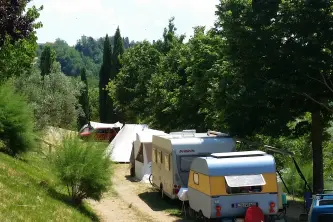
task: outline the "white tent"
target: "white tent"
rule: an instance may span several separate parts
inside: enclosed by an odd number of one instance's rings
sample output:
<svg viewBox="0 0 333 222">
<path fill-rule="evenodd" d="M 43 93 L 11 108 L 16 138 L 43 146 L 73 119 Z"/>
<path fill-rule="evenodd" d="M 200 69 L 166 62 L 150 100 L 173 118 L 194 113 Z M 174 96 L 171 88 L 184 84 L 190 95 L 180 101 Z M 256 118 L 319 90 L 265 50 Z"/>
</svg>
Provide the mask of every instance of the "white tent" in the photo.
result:
<svg viewBox="0 0 333 222">
<path fill-rule="evenodd" d="M 126 163 L 130 162 L 130 158 L 132 150 L 134 140 L 136 139 L 136 133 L 142 131 L 146 128 L 148 128 L 148 126 L 147 125 L 139 124 L 125 124 L 122 129 L 121 129 L 113 140 L 109 145 L 108 148 L 108 152 L 111 153 L 111 160 L 115 162 L 121 162 Z"/>
<path fill-rule="evenodd" d="M 149 177 L 151 173 L 152 150 L 152 136 L 155 135 L 168 135 L 162 131 L 148 129 L 143 131 L 136 134 L 136 139 L 134 142 L 133 154 L 134 154 L 133 158 L 135 158 L 135 166 L 134 164 L 135 172 L 135 177 L 143 182 L 149 182 Z"/>
</svg>

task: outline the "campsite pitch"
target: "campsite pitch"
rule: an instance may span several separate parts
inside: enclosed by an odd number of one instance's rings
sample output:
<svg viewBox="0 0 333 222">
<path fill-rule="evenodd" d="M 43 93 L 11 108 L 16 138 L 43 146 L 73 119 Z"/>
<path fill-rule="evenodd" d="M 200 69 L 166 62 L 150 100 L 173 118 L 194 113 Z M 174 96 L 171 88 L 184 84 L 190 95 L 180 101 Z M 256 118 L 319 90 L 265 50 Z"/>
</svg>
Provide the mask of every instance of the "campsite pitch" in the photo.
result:
<svg viewBox="0 0 333 222">
<path fill-rule="evenodd" d="M 133 181 L 129 176 L 129 164 L 117 164 L 115 167 L 115 172 L 112 179 L 113 185 L 113 190 L 108 193 L 100 202 L 91 201 L 91 204 L 100 217 L 102 221 L 145 221 L 149 222 L 156 221 L 164 222 L 179 221 L 184 221 L 180 216 L 180 204 L 169 203 L 169 201 L 161 200 L 157 192 L 151 190 L 151 185 L 149 184 L 137 182 Z"/>
</svg>

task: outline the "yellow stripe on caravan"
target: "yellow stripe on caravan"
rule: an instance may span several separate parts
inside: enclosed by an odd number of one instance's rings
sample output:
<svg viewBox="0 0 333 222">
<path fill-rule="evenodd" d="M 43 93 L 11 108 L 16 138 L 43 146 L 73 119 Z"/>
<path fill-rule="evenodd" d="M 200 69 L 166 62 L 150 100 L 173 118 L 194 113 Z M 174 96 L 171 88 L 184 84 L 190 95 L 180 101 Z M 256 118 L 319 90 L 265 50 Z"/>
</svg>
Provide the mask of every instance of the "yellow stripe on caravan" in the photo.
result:
<svg viewBox="0 0 333 222">
<path fill-rule="evenodd" d="M 191 170 L 189 175 L 188 186 L 205 194 L 210 195 L 210 183 L 209 176 L 202 174 L 194 172 Z M 200 183 L 196 184 L 194 182 L 194 173 L 198 174 L 199 179 L 198 182 Z"/>
<path fill-rule="evenodd" d="M 210 177 L 211 189 L 211 196 L 216 196 L 225 195 L 229 195 L 226 193 L 225 178 L 221 176 L 218 177 Z"/>
<path fill-rule="evenodd" d="M 210 177 L 206 175 L 198 173 L 199 177 L 199 183 L 197 184 L 194 183 L 194 172 L 190 171 L 189 177 L 188 186 L 194 189 L 211 196 L 231 195 L 233 194 L 228 194 L 226 191 L 226 186 L 225 177 L 221 176 Z M 262 188 L 262 192 L 259 193 L 271 193 L 278 192 L 276 173 L 266 173 L 268 174 L 263 174 L 266 183 Z"/>
<path fill-rule="evenodd" d="M 277 181 L 276 173 L 265 173 L 267 174 L 262 174 L 265 180 L 266 184 L 263 188 L 261 193 L 267 193 L 278 192 L 278 188 Z"/>
</svg>

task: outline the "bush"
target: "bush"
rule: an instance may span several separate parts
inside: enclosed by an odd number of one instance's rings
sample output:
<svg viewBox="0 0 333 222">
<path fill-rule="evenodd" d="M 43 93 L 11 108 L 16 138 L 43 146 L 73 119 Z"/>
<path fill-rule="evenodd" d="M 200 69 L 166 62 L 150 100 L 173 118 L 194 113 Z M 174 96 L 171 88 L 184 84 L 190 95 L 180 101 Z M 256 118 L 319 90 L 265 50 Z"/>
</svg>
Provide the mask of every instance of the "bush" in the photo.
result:
<svg viewBox="0 0 333 222">
<path fill-rule="evenodd" d="M 42 77 L 37 69 L 30 74 L 22 75 L 15 80 L 16 89 L 26 95 L 33 108 L 36 121 L 35 129 L 41 130 L 47 126 L 51 126 L 69 129 L 76 129 L 77 119 L 80 107 L 78 101 L 78 96 L 80 95 L 80 91 L 83 86 L 79 79 L 66 76 L 62 73 L 52 73 L 42 78 Z"/>
<path fill-rule="evenodd" d="M 64 185 L 67 186 L 68 193 L 74 203 L 79 204 L 86 198 L 90 198 L 96 200 L 100 200 L 103 192 L 107 191 L 109 184 L 110 186 L 111 172 L 111 162 L 109 156 L 106 155 L 106 147 L 104 143 L 84 142 L 75 136 L 70 137 L 66 137 L 61 145 L 56 149 L 53 159 L 55 169 L 57 175 Z"/>
<path fill-rule="evenodd" d="M 14 92 L 13 86 L 9 84 L 4 85 L 0 85 L 0 148 L 4 148 L 9 154 L 14 155 L 24 152 L 32 148 L 34 144 L 33 130 L 34 125 L 33 112 L 25 100 L 22 96 Z"/>
<path fill-rule="evenodd" d="M 288 188 L 292 195 L 292 188 L 294 188 L 294 192 L 295 196 L 302 197 L 304 196 L 304 191 L 305 193 L 304 186 L 305 186 L 304 182 L 297 172 L 295 167 L 293 163 L 290 163 L 283 174 L 283 178 Z M 311 189 L 313 189 L 313 180 L 312 173 L 313 169 L 312 164 L 311 162 L 307 163 L 306 162 L 302 164 L 302 161 L 297 160 L 297 162 L 300 166 L 300 168 L 305 178 Z"/>
</svg>

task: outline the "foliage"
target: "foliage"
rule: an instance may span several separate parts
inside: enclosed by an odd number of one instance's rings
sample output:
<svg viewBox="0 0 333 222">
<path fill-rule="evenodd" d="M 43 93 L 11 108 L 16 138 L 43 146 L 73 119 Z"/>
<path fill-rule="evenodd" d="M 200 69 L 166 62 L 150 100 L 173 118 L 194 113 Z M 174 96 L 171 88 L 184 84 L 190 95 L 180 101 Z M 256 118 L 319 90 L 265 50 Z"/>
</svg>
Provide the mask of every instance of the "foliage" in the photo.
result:
<svg viewBox="0 0 333 222">
<path fill-rule="evenodd" d="M 34 33 L 35 29 L 40 28 L 41 22 L 35 23 L 39 16 L 39 11 L 42 10 L 42 7 L 38 9 L 34 6 L 26 10 L 27 4 L 32 0 L 18 0 L 14 1 L 4 0 L 0 0 L 0 50 L 2 49 L 3 45 L 5 45 L 8 40 L 7 36 L 10 37 L 9 44 L 13 44 L 18 41 L 24 39 L 31 37 Z"/>
<path fill-rule="evenodd" d="M 106 35 L 104 45 L 103 58 L 103 62 L 100 70 L 99 77 L 99 100 L 100 122 L 104 123 L 108 122 L 109 118 L 108 116 L 114 111 L 110 109 L 110 103 L 109 105 L 110 100 L 108 98 L 107 92 L 105 89 L 111 77 L 112 69 L 112 51 L 108 35 Z"/>
<path fill-rule="evenodd" d="M 36 129 L 40 130 L 47 126 L 52 126 L 70 129 L 76 129 L 78 113 L 77 107 L 79 107 L 78 103 L 78 99 L 82 85 L 78 80 L 66 76 L 62 73 L 52 73 L 42 78 L 42 77 L 37 70 L 29 74 L 21 75 L 15 82 L 16 89 L 26 95 L 29 102 L 33 108 L 36 121 L 35 125 Z"/>
<path fill-rule="evenodd" d="M 21 39 L 14 43 L 10 43 L 10 38 L 6 39 L 3 46 L 0 49 L 0 82 L 3 82 L 12 76 L 18 76 L 24 73 L 29 72 L 33 66 L 35 62 L 35 50 L 37 46 L 36 39 L 35 35 L 31 35 L 25 39 Z"/>
<path fill-rule="evenodd" d="M 285 174 L 284 172 L 282 176 L 288 188 L 291 193 L 291 195 L 293 191 L 295 196 L 303 197 L 306 190 L 304 181 L 301 178 L 298 174 L 293 163 L 288 162 L 290 163 L 286 166 Z M 313 185 L 312 169 L 313 167 L 311 162 L 303 162 L 301 165 L 301 170 L 306 180 L 311 188 Z M 297 161 L 300 162 L 302 161 Z"/>
<path fill-rule="evenodd" d="M 324 139 L 324 129 L 331 114 L 327 108 L 332 92 L 328 83 L 333 80 L 331 75 L 332 65 L 332 57 L 330 53 L 332 49 L 331 40 L 332 31 L 326 28 L 333 22 L 332 9 L 332 3 L 321 1 L 316 4 L 312 1 L 294 1 L 288 0 L 279 2 L 255 1 L 224 0 L 220 2 L 217 13 L 218 17 L 217 27 L 221 37 L 226 39 L 224 52 L 226 61 L 230 64 L 229 69 L 232 74 L 229 84 L 231 89 L 223 100 L 227 100 L 225 112 L 225 120 L 231 132 L 244 136 L 249 136 L 259 133 L 275 137 L 292 134 L 286 124 L 307 112 L 312 112 L 312 134 L 311 138 L 313 153 L 313 178 L 314 190 L 319 190 L 323 188 L 322 143 Z"/>
<path fill-rule="evenodd" d="M 88 88 L 88 84 L 85 68 L 81 69 L 81 82 L 86 86 L 81 90 L 81 94 L 79 98 L 79 103 L 81 106 L 83 112 L 79 115 L 78 120 L 78 128 L 80 129 L 83 125 L 87 124 L 90 120 L 90 108 L 88 92 L 89 92 Z"/>
<path fill-rule="evenodd" d="M 43 76 L 48 75 L 55 69 L 53 68 L 56 62 L 56 54 L 54 50 L 50 45 L 46 45 L 43 50 L 42 54 L 41 55 L 40 61 L 40 65 L 41 75 Z"/>
<path fill-rule="evenodd" d="M 111 162 L 105 151 L 105 144 L 93 142 L 83 142 L 77 137 L 69 137 L 64 140 L 62 145 L 58 147 L 54 155 L 53 160 L 56 172 L 63 184 L 67 186 L 69 195 L 75 203 L 81 203 L 82 199 L 90 198 L 95 200 L 99 200 L 110 184 L 111 168 Z"/>
<path fill-rule="evenodd" d="M 96 122 L 100 121 L 99 118 L 99 88 L 97 87 L 89 87 L 89 97 L 90 111 L 91 121 L 96 121 Z"/>
<path fill-rule="evenodd" d="M 86 204 L 79 208 L 70 205 L 66 197 L 66 189 L 63 185 L 59 184 L 52 168 L 51 170 L 49 159 L 42 155 L 35 152 L 29 152 L 20 155 L 20 159 L 16 158 L 0 153 L 0 176 L 1 189 L 0 196 L 1 200 L 0 211 L 0 221 L 49 221 L 52 214 L 52 221 L 80 221 L 85 222 L 98 221 L 98 217 L 94 213 L 90 207 Z M 38 210 L 32 210 L 30 209 L 38 206 Z"/>
<path fill-rule="evenodd" d="M 31 108 L 23 97 L 17 93 L 15 93 L 11 84 L 7 83 L 0 86 L 0 142 L 0 146 L 4 147 L 7 152 L 12 155 L 16 155 L 20 153 L 25 152 L 33 148 L 34 144 L 34 134 L 33 127 L 34 125 L 33 112 Z"/>
<path fill-rule="evenodd" d="M 145 41 L 129 49 L 123 54 L 121 61 L 123 65 L 120 73 L 116 77 L 116 78 L 108 83 L 107 89 L 114 103 L 117 115 L 117 116 L 123 116 L 120 118 L 130 122 L 136 122 L 141 118 L 146 118 L 145 113 L 149 113 L 149 107 L 147 102 L 149 81 L 154 73 L 156 72 L 160 59 L 160 54 L 149 42 Z"/>
<path fill-rule="evenodd" d="M 112 52 L 113 64 L 113 71 L 110 77 L 111 77 L 111 81 L 112 80 L 116 77 L 120 70 L 121 66 L 120 61 L 120 57 L 124 52 L 124 47 L 123 40 L 121 36 L 119 27 L 117 27 L 114 37 L 114 43 Z"/>
</svg>

